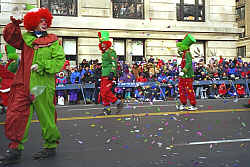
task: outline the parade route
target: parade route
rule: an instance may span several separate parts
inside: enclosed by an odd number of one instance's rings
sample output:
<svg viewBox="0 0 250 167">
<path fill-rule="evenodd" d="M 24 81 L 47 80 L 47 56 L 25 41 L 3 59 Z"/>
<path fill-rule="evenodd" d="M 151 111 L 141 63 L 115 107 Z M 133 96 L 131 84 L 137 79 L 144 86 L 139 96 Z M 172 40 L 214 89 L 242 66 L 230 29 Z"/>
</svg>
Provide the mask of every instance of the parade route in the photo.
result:
<svg viewBox="0 0 250 167">
<path fill-rule="evenodd" d="M 23 153 L 23 161 L 19 164 L 8 166 L 19 167 L 66 167 L 70 166 L 75 167 L 178 167 L 249 167 L 250 147 L 250 109 L 245 107 L 249 99 L 239 99 L 238 103 L 230 99 L 216 99 L 214 100 L 198 100 L 197 104 L 200 110 L 195 111 L 187 111 L 181 112 L 176 110 L 174 101 L 146 103 L 133 102 L 126 104 L 122 113 L 105 116 L 95 116 L 102 111 L 102 105 L 73 105 L 57 106 L 58 116 L 58 124 L 62 137 L 57 152 L 57 156 L 53 158 L 45 160 L 32 160 L 31 154 L 39 150 L 42 144 L 40 127 L 35 115 L 31 124 L 29 140 L 25 144 L 25 149 Z M 0 115 L 0 150 L 2 153 L 6 149 L 8 142 L 4 136 L 4 116 Z M 115 105 L 112 109 L 115 111 Z"/>
</svg>

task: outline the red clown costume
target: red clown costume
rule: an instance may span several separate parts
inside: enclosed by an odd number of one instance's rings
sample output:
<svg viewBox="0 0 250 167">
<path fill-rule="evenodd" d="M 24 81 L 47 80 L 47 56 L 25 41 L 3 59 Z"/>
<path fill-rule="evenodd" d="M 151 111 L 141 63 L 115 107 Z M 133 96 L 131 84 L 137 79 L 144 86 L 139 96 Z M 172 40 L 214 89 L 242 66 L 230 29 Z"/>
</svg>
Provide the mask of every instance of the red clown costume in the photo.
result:
<svg viewBox="0 0 250 167">
<path fill-rule="evenodd" d="M 51 26 L 53 17 L 49 10 L 45 8 L 33 8 L 26 13 L 23 20 L 17 20 L 11 16 L 11 22 L 5 26 L 3 33 L 4 38 L 7 43 L 17 49 L 21 50 L 21 60 L 15 77 L 10 89 L 10 94 L 8 102 L 8 108 L 6 113 L 5 128 L 5 135 L 10 140 L 9 149 L 3 156 L 0 156 L 0 161 L 3 164 L 18 163 L 21 159 L 21 154 L 24 149 L 24 144 L 28 139 L 28 132 L 34 112 L 35 112 L 40 123 L 42 133 L 42 137 L 44 142 L 41 150 L 32 156 L 33 159 L 42 159 L 55 156 L 58 143 L 61 136 L 56 124 L 55 92 L 56 88 L 56 75 L 62 68 L 65 61 L 65 55 L 62 47 L 56 35 L 47 33 L 48 28 Z M 22 33 L 19 25 L 24 21 L 24 26 L 27 31 Z"/>
<path fill-rule="evenodd" d="M 182 59 L 181 64 L 181 70 L 179 74 L 179 82 L 178 86 L 179 90 L 181 105 L 180 105 L 176 107 L 180 110 L 188 109 L 189 110 L 195 110 L 199 109 L 196 106 L 196 101 L 194 92 L 193 87 L 193 83 L 194 71 L 192 65 L 192 56 L 190 50 L 190 46 L 197 41 L 189 34 L 187 34 L 182 42 L 177 42 L 178 52 L 181 52 Z M 187 99 L 189 99 L 191 106 L 187 108 L 187 106 L 186 108 L 187 103 Z"/>
<path fill-rule="evenodd" d="M 3 108 L 4 112 L 8 104 L 8 100 L 9 96 L 10 88 L 16 73 L 18 66 L 18 56 L 16 52 L 16 49 L 9 45 L 7 45 L 6 44 L 5 49 L 8 59 L 8 61 L 6 65 L 0 65 L 0 76 L 2 79 L 1 84 L 0 82 L 1 87 L 0 88 L 1 104 Z"/>
</svg>

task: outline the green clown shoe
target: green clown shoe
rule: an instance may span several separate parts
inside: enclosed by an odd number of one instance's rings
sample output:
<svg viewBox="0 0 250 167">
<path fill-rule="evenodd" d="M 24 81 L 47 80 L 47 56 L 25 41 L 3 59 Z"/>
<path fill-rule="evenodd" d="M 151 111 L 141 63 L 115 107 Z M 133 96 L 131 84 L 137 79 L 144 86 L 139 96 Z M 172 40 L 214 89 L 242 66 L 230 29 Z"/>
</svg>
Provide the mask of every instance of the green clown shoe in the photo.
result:
<svg viewBox="0 0 250 167">
<path fill-rule="evenodd" d="M 107 31 L 100 31 L 99 33 L 98 31 L 99 42 L 109 41 L 109 32 Z"/>
<path fill-rule="evenodd" d="M 191 45 L 196 42 L 195 38 L 189 34 L 186 34 L 186 35 L 182 41 L 183 42 L 178 42 L 177 45 L 178 49 L 181 51 L 189 50 Z"/>
</svg>

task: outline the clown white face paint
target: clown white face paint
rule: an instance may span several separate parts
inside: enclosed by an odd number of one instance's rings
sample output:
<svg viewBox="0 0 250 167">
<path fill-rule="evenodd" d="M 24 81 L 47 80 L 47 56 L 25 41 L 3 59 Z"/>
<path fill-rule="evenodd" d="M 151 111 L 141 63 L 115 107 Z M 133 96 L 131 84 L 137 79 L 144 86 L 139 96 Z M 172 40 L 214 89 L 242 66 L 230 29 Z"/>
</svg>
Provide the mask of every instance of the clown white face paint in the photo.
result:
<svg viewBox="0 0 250 167">
<path fill-rule="evenodd" d="M 37 26 L 36 31 L 47 31 L 48 29 L 48 25 L 46 21 L 46 19 L 41 19 L 40 22 L 41 23 Z"/>
</svg>

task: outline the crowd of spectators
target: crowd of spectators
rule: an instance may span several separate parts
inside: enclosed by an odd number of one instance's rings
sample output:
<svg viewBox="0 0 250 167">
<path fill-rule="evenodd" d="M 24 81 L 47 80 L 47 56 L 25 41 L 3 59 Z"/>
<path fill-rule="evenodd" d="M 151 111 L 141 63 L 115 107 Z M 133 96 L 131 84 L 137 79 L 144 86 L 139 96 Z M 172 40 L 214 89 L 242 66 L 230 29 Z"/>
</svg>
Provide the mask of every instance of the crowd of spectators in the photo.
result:
<svg viewBox="0 0 250 167">
<path fill-rule="evenodd" d="M 121 98 L 128 100 L 133 98 L 144 101 L 163 100 L 167 97 L 178 97 L 178 90 L 176 82 L 178 80 L 179 66 L 176 59 L 169 60 L 164 62 L 162 59 L 155 59 L 151 56 L 147 61 L 133 62 L 132 64 L 128 64 L 122 61 L 118 63 L 116 84 L 117 83 L 146 82 L 155 82 L 160 84 L 163 86 L 151 86 L 131 88 L 114 87 L 114 92 Z M 250 78 L 250 62 L 245 62 L 239 57 L 235 57 L 234 59 L 226 60 L 222 56 L 218 59 L 212 57 L 206 65 L 203 61 L 193 62 L 194 73 L 195 73 L 194 79 L 199 81 L 206 80 L 234 80 L 241 79 L 245 80 Z M 76 67 L 71 67 L 67 66 L 64 71 L 58 74 L 57 84 L 60 85 L 68 83 L 73 84 L 84 84 L 95 83 L 95 89 L 84 89 L 84 93 L 87 101 L 87 103 L 98 103 L 98 97 L 101 74 L 101 63 L 97 60 L 92 60 L 88 61 L 85 59 Z M 218 98 L 231 96 L 244 97 L 246 96 L 246 88 L 242 84 L 234 85 L 227 85 L 223 84 L 219 85 L 212 84 L 210 85 L 199 85 L 195 87 L 196 98 Z M 65 92 L 64 97 L 68 94 L 70 95 L 70 92 L 63 91 Z M 69 102 L 73 104 L 77 102 Z"/>
</svg>

